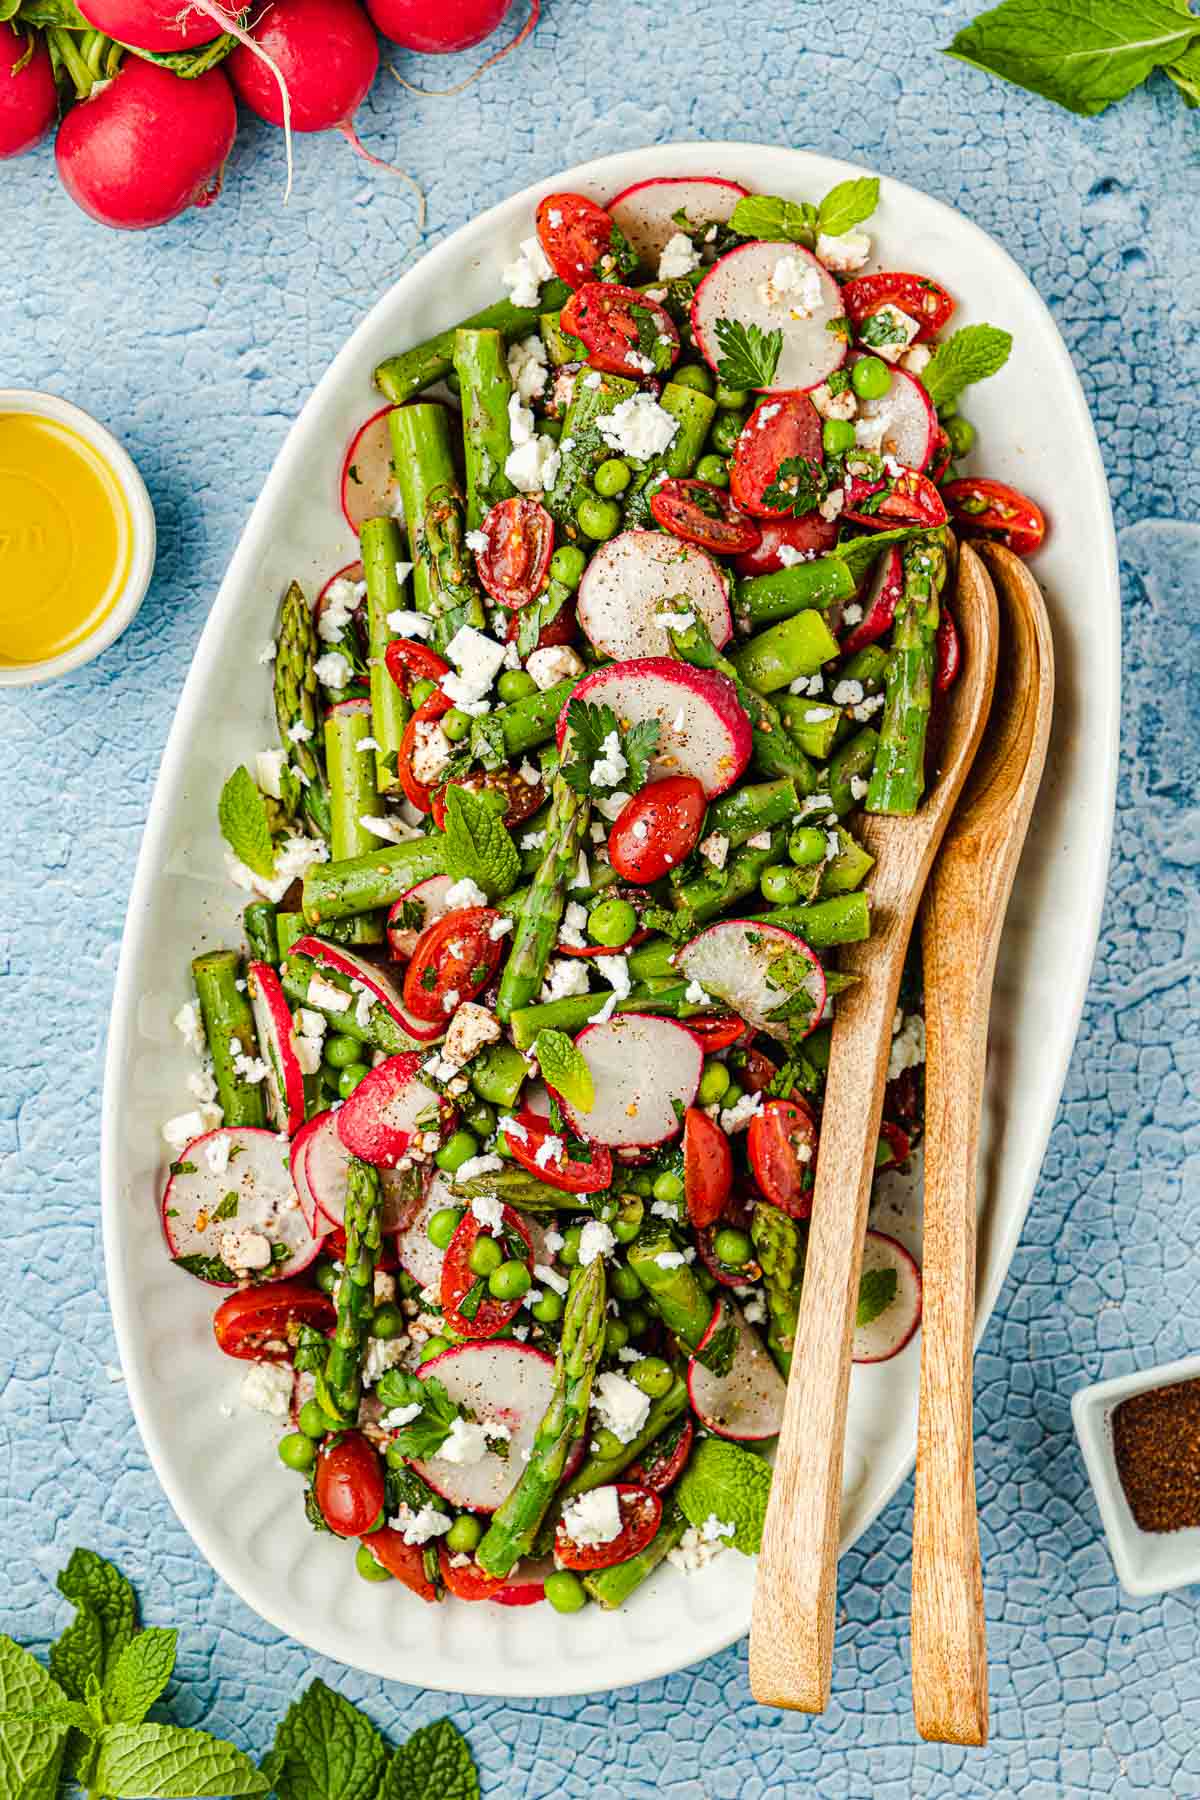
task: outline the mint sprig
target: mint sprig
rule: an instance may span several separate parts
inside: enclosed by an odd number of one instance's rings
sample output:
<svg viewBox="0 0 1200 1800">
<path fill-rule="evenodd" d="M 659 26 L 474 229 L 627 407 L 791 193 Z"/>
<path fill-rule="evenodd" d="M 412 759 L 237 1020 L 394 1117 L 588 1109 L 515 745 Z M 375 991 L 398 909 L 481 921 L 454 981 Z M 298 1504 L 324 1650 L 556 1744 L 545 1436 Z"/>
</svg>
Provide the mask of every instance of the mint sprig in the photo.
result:
<svg viewBox="0 0 1200 1800">
<path fill-rule="evenodd" d="M 949 55 L 1030 90 L 1084 117 L 1097 114 L 1144 82 L 1155 68 L 1164 68 L 1192 104 L 1200 78 L 1193 51 L 1200 42 L 1200 17 L 1189 10 L 1186 0 L 1004 0 L 959 31 L 946 51 Z"/>
<path fill-rule="evenodd" d="M 958 400 L 967 386 L 996 374 L 1007 362 L 1013 342 L 1011 333 L 988 323 L 961 327 L 937 346 L 920 379 L 936 408 Z"/>
<path fill-rule="evenodd" d="M 236 857 L 254 873 L 266 879 L 273 878 L 275 867 L 275 848 L 270 829 L 266 800 L 244 765 L 234 770 L 223 787 L 218 804 L 218 818 L 221 831 Z"/>
<path fill-rule="evenodd" d="M 539 1031 L 533 1045 L 533 1052 L 547 1086 L 557 1091 L 572 1109 L 585 1113 L 591 1110 L 596 1100 L 593 1076 L 581 1050 L 567 1033 L 556 1030 L 544 1029 Z"/>
<path fill-rule="evenodd" d="M 857 177 L 838 184 L 827 193 L 820 203 L 817 215 L 817 233 L 835 237 L 846 234 L 871 216 L 878 206 L 880 185 L 878 177 Z"/>
<path fill-rule="evenodd" d="M 797 203 L 773 196 L 750 195 L 738 200 L 729 222 L 730 228 L 741 237 L 757 241 L 795 242 L 811 250 L 814 246 L 817 229 L 817 209 L 807 202 Z"/>
<path fill-rule="evenodd" d="M 486 802 L 461 785 L 451 784 L 446 791 L 444 835 L 445 841 L 446 871 L 455 881 L 468 878 L 477 883 L 492 901 L 505 896 L 516 886 L 521 870 L 520 858 L 511 837 L 500 818 Z"/>
<path fill-rule="evenodd" d="M 385 1773 L 377 1800 L 479 1800 L 480 1790 L 478 1776 L 465 1739 L 449 1719 L 441 1719 L 418 1729 L 393 1755 Z"/>
</svg>

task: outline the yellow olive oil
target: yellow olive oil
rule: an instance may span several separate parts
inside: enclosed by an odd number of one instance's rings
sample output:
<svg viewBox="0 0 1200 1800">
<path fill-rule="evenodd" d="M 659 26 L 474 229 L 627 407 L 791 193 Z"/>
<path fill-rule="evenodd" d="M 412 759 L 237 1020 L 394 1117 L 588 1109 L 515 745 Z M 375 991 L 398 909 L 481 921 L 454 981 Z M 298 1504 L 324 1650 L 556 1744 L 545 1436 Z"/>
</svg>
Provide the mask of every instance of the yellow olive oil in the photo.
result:
<svg viewBox="0 0 1200 1800">
<path fill-rule="evenodd" d="M 32 413 L 0 412 L 0 664 L 36 663 L 65 653 L 99 626 L 118 599 L 129 577 L 133 553 L 133 529 L 128 504 L 114 471 L 92 445 L 75 430 L 55 420 Z"/>
</svg>

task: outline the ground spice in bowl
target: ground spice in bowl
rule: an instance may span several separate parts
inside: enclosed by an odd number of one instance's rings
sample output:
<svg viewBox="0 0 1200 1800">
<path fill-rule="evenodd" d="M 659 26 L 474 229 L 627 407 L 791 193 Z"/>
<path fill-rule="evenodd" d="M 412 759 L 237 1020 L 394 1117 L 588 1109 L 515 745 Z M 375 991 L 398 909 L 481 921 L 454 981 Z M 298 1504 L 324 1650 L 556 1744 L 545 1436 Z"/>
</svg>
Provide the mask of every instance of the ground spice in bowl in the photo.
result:
<svg viewBox="0 0 1200 1800">
<path fill-rule="evenodd" d="M 1160 1534 L 1200 1525 L 1200 1380 L 1193 1379 L 1137 1393 L 1117 1404 L 1111 1419 L 1115 1463 L 1124 1493 L 1139 1529 Z"/>
</svg>

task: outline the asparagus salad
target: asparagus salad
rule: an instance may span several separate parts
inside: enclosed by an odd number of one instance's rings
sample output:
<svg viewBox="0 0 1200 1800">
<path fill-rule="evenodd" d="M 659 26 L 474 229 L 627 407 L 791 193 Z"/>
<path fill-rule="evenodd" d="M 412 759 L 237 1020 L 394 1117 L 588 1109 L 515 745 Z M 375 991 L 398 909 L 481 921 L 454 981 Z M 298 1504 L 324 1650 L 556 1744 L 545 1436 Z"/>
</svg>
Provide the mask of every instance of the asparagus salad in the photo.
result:
<svg viewBox="0 0 1200 1800">
<path fill-rule="evenodd" d="M 278 1445 L 314 1528 L 357 1540 L 358 1573 L 436 1599 L 619 1607 L 664 1559 L 689 1572 L 720 1552 L 758 1550 L 803 1276 L 839 945 L 868 937 L 870 855 L 854 833 L 857 813 L 913 813 L 926 783 L 927 726 L 957 671 L 960 648 L 944 595 L 956 548 L 949 522 L 1034 550 L 1045 524 L 1023 495 L 952 470 L 974 437 L 956 401 L 1007 358 L 1009 335 L 984 324 L 943 335 L 956 303 L 931 275 L 864 268 L 878 182 L 850 180 L 815 203 L 752 194 L 726 180 L 640 183 L 603 208 L 581 194 L 551 194 L 503 280 L 509 297 L 376 370 L 388 405 L 363 426 L 345 456 L 342 501 L 362 551 L 311 603 L 293 585 L 263 667 L 273 686 L 280 744 L 231 774 L 219 801 L 230 876 L 247 892 L 243 946 L 200 954 L 178 1023 L 203 1064 L 189 1078 L 196 1105 L 164 1128 L 174 1154 L 161 1205 L 167 1245 L 180 1270 L 225 1290 L 213 1320 L 220 1350 L 248 1361 L 244 1397 L 289 1427 Z M 857 1360 L 892 1356 L 917 1328 L 920 1274 L 899 1242 L 871 1232 L 859 1305 Z M 878 1164 L 903 1164 L 921 1128 L 922 1017 L 910 987 L 898 1016 Z"/>
</svg>

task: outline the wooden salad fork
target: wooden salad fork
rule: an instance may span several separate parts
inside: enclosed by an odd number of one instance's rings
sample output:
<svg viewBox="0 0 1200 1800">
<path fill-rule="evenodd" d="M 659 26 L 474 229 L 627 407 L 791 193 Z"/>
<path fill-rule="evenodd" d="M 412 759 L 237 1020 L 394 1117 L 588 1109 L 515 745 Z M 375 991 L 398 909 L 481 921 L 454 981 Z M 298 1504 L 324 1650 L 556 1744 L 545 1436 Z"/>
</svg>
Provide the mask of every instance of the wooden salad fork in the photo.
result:
<svg viewBox="0 0 1200 1800">
<path fill-rule="evenodd" d="M 976 1168 L 994 971 L 1002 926 L 1045 762 L 1053 705 L 1054 659 L 1049 623 L 1040 589 L 1018 557 L 990 543 L 981 547 L 998 592 L 1002 646 L 989 725 L 927 885 L 922 914 L 927 1060 L 926 1064 L 922 1339 L 911 1602 L 913 1706 L 918 1730 L 928 1740 L 982 1746 L 988 1735 L 987 1658 L 973 1452 L 972 1398 L 976 1297 Z"/>
<path fill-rule="evenodd" d="M 846 1411 L 863 1247 L 896 1003 L 906 950 L 924 884 L 982 735 L 992 693 L 997 653 L 997 605 L 991 580 L 974 550 L 964 545 L 959 554 L 954 616 L 963 645 L 963 672 L 949 695 L 938 777 L 914 817 L 862 815 L 859 836 L 876 860 L 871 882 L 872 934 L 866 943 L 843 947 L 840 967 L 858 980 L 840 996 L 834 1019 L 808 1248 L 793 1360 L 757 1576 L 750 1641 L 750 1682 L 757 1701 L 815 1713 L 827 1705 L 831 1680 Z"/>
</svg>

